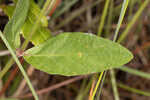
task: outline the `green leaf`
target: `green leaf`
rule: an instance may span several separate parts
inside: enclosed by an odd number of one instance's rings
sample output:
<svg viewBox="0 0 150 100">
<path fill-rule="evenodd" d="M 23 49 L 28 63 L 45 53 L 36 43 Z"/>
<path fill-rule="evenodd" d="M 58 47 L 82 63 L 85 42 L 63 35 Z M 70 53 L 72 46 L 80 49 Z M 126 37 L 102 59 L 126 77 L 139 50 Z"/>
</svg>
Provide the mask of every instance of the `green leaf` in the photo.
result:
<svg viewBox="0 0 150 100">
<path fill-rule="evenodd" d="M 24 23 L 28 12 L 29 6 L 29 0 L 19 0 L 16 6 L 16 8 L 14 12 L 12 17 L 6 26 L 4 30 L 4 35 L 5 33 L 6 38 L 12 47 L 14 49 L 18 48 L 20 45 L 20 36 L 19 36 L 21 28 L 22 27 Z"/>
<path fill-rule="evenodd" d="M 23 35 L 25 39 L 26 37 L 26 39 L 30 37 L 30 33 L 35 23 L 38 19 L 39 15 L 41 12 L 40 7 L 39 9 L 38 5 L 35 4 L 33 0 L 30 0 L 31 5 L 29 10 L 29 14 L 27 18 L 26 22 L 23 27 L 22 29 L 23 31 Z M 50 30 L 46 28 L 48 25 L 48 21 L 46 17 L 46 16 L 43 15 L 40 22 L 39 29 L 38 27 L 34 35 L 32 36 L 31 41 L 34 45 L 38 45 L 45 41 L 46 40 L 51 37 Z"/>
<path fill-rule="evenodd" d="M 118 44 L 106 39 L 101 38 L 91 34 L 85 34 L 78 32 L 74 33 L 64 33 L 46 41 L 46 42 L 38 46 L 32 48 L 28 50 L 24 53 L 24 56 L 25 60 L 37 69 L 46 72 L 50 74 L 57 74 L 61 75 L 70 76 L 86 74 L 101 72 L 108 69 L 117 68 L 130 61 L 133 57 L 132 53 L 125 48 Z"/>
<path fill-rule="evenodd" d="M 30 36 L 30 32 L 32 29 L 34 25 L 34 24 L 38 18 L 39 15 L 41 11 L 39 7 L 37 7 L 39 6 L 35 4 L 33 0 L 30 0 L 30 6 L 27 18 L 24 25 L 23 24 L 22 30 L 22 34 L 25 39 L 26 39 Z M 36 32 L 36 34 L 34 34 L 34 37 L 33 35 L 30 41 L 35 45 L 38 45 L 45 41 L 46 40 L 51 37 L 50 30 L 46 28 L 48 25 L 48 21 L 46 17 L 47 16 L 42 16 L 39 27 Z M 0 9 L 1 7 L 4 11 L 6 15 L 7 14 L 9 17 L 10 19 L 14 10 L 15 6 L 9 5 L 11 6 L 0 6 Z"/>
<path fill-rule="evenodd" d="M 34 35 L 32 37 L 30 41 L 35 45 L 38 45 L 42 43 L 48 39 L 50 36 L 51 38 L 50 31 L 50 30 L 44 27 L 40 26 L 36 31 Z M 25 39 L 29 38 L 30 34 L 29 34 L 31 30 L 34 25 L 34 23 L 31 23 L 30 20 L 27 20 L 25 24 L 23 26 L 22 31 L 23 29 L 23 34 L 22 34 Z"/>
<path fill-rule="evenodd" d="M 37 19 L 38 19 L 39 15 L 41 12 L 41 11 L 37 4 L 32 0 L 30 0 L 30 7 L 29 11 L 28 20 L 32 21 L 30 22 L 34 24 Z M 47 27 L 48 25 L 48 21 L 46 17 L 46 16 L 43 15 L 40 21 L 40 25 L 44 27 Z"/>
</svg>

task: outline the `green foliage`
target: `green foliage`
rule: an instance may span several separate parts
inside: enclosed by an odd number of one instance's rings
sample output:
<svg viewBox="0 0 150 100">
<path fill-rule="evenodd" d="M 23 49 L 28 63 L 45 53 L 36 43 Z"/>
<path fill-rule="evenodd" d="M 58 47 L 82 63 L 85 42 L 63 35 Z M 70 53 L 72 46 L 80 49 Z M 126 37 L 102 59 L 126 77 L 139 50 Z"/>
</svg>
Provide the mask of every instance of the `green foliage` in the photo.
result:
<svg viewBox="0 0 150 100">
<path fill-rule="evenodd" d="M 25 71 L 20 62 L 18 58 L 14 52 L 11 46 L 1 31 L 0 32 L 0 36 L 3 41 L 10 52 L 13 58 L 16 62 L 16 64 L 17 64 L 25 79 L 32 93 L 35 98 L 35 100 L 39 100 L 37 95 L 28 77 Z M 1 72 L 0 75 L 1 77 Z M 10 62 L 10 64 L 11 64 L 11 63 Z"/>
<path fill-rule="evenodd" d="M 30 5 L 28 15 L 26 20 L 22 28 L 22 35 L 23 35 L 25 39 L 29 38 L 30 34 L 30 32 L 32 29 L 34 25 L 38 18 L 41 11 L 39 7 L 32 1 L 34 0 L 30 0 Z M 50 32 L 46 27 L 48 26 L 48 22 L 46 16 L 42 16 L 41 21 L 40 19 L 40 24 L 37 30 L 36 29 L 36 34 L 33 35 L 30 41 L 35 45 L 38 45 L 46 40 L 51 37 Z M 11 18 L 15 7 L 15 5 L 13 6 L 9 5 L 11 6 L 4 6 L 0 8 L 3 8 L 4 12 L 10 17 L 8 18 Z"/>
<path fill-rule="evenodd" d="M 91 34 L 85 34 L 78 32 L 74 33 L 64 33 L 46 41 L 46 42 L 38 46 L 32 48 L 28 50 L 24 53 L 24 56 L 25 60 L 36 68 L 41 70 L 50 74 L 58 74 L 68 76 L 78 75 L 87 74 L 98 72 L 101 72 L 108 69 L 117 68 L 130 61 L 133 57 L 133 55 L 125 48 L 120 45 L 109 40 L 103 39 Z"/>
<path fill-rule="evenodd" d="M 4 34 L 5 34 L 7 40 L 13 49 L 15 49 L 19 47 L 20 45 L 20 36 L 19 36 L 21 28 L 23 25 L 25 21 L 29 7 L 29 0 L 19 0 L 16 6 L 16 8 L 12 16 L 12 17 L 6 26 L 4 30 Z"/>
<path fill-rule="evenodd" d="M 38 100 L 38 98 L 30 82 L 22 68 L 22 67 L 18 60 L 16 56 L 9 46 L 10 43 L 13 48 L 18 48 L 20 44 L 19 36 L 20 28 L 25 39 L 29 41 L 31 36 L 32 36 L 31 41 L 35 46 L 24 53 L 25 60 L 36 68 L 42 71 L 46 72 L 50 74 L 56 74 L 68 76 L 80 75 L 94 73 L 98 72 L 102 72 L 109 69 L 118 68 L 124 64 L 130 61 L 133 57 L 133 56 L 127 49 L 116 43 L 114 43 L 117 37 L 125 11 L 127 7 L 127 3 L 122 10 L 121 16 L 117 28 L 115 37 L 114 42 L 96 36 L 91 34 L 84 34 L 79 32 L 73 33 L 64 33 L 60 35 L 48 40 L 49 37 L 51 37 L 50 32 L 46 27 L 48 26 L 48 22 L 46 16 L 44 16 L 44 12 L 46 12 L 47 8 L 41 13 L 40 8 L 35 4 L 33 0 L 29 0 L 30 4 L 30 7 L 21 9 L 17 6 L 20 4 L 21 0 L 12 0 L 18 5 L 9 6 L 3 6 L 3 9 L 10 19 L 9 23 L 6 26 L 7 29 L 6 36 L 7 40 L 4 41 L 11 51 L 14 58 L 19 66 L 21 66 L 20 69 L 25 77 L 34 96 Z M 59 12 L 56 12 L 56 16 L 52 16 L 54 19 L 63 13 L 74 4 L 79 0 L 74 0 L 68 5 L 69 0 L 66 0 L 66 7 Z M 92 8 L 94 5 L 99 4 L 100 0 L 98 0 L 97 3 L 93 4 L 90 6 L 85 7 L 78 12 L 74 13 L 71 19 L 75 18 L 75 15 L 79 15 L 83 12 L 88 8 Z M 108 8 L 109 0 L 107 0 L 106 6 L 102 19 L 105 19 L 106 12 Z M 65 24 L 70 21 L 68 16 L 68 20 L 60 23 L 61 25 L 59 27 Z M 104 22 L 102 20 L 101 24 L 100 35 L 103 28 Z M 114 74 L 111 74 L 111 78 L 115 80 Z M 22 0 L 23 5 L 26 0 Z M 128 2 L 130 0 L 123 0 Z M 14 9 L 18 7 L 19 10 Z M 15 100 L 17 99 L 8 99 L 10 100 Z M 27 10 L 26 12 L 21 10 Z M 127 70 L 129 72 L 133 70 Z M 114 84 L 113 87 L 117 87 Z M 31 34 L 33 32 L 33 37 Z M 12 64 L 10 62 L 10 67 Z M 27 45 L 25 47 L 29 44 L 26 42 Z M 25 12 L 26 14 L 23 16 Z M 20 16 L 22 16 L 19 20 Z M 96 87 L 98 88 L 98 84 Z M 27 14 L 28 11 L 28 16 Z M 28 9 L 29 8 L 29 12 Z"/>
<path fill-rule="evenodd" d="M 39 7 L 31 0 L 30 3 L 31 1 L 31 5 L 29 10 L 29 14 L 27 18 L 26 23 L 24 25 L 22 31 L 23 29 L 23 34 L 24 38 L 29 38 L 31 31 L 34 25 L 38 18 L 41 11 Z M 46 40 L 50 37 L 51 37 L 50 32 L 46 27 L 48 26 L 48 22 L 46 16 L 43 15 L 40 21 L 40 24 L 35 33 L 37 33 L 33 35 L 31 39 L 31 41 L 34 45 L 38 45 L 45 41 Z"/>
<path fill-rule="evenodd" d="M 119 43 L 123 41 L 129 32 L 130 30 L 134 25 L 142 13 L 145 8 L 146 8 L 150 1 L 150 0 L 145 0 L 140 7 L 133 17 L 131 21 L 128 23 L 126 28 L 122 33 L 117 42 Z"/>
</svg>

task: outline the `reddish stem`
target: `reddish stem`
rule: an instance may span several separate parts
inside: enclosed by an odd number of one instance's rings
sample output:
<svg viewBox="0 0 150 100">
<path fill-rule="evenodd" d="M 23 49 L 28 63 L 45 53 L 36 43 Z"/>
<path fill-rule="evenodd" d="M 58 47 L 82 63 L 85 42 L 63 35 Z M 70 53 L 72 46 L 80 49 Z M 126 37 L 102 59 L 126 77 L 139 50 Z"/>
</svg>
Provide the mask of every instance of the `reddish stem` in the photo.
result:
<svg viewBox="0 0 150 100">
<path fill-rule="evenodd" d="M 15 77 L 17 73 L 19 70 L 18 66 L 16 64 L 15 67 L 9 76 L 8 79 L 4 85 L 1 91 L 0 92 L 0 97 L 3 95 L 10 85 L 10 84 Z M 23 58 L 20 58 L 21 65 L 23 62 Z"/>
<path fill-rule="evenodd" d="M 57 7 L 58 7 L 61 2 L 61 0 L 56 0 L 56 1 L 52 9 L 49 14 L 49 16 L 53 16 L 52 15 L 55 11 Z"/>
</svg>

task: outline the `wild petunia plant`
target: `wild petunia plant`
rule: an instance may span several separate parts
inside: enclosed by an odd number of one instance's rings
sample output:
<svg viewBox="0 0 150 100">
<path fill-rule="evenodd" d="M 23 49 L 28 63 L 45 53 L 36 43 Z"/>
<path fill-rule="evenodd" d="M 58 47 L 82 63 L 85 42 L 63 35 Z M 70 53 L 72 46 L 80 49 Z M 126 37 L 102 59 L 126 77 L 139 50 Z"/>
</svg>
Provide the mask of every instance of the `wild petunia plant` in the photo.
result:
<svg viewBox="0 0 150 100">
<path fill-rule="evenodd" d="M 46 28 L 47 24 L 47 22 L 46 18 L 42 13 L 40 16 L 40 21 L 39 18 L 39 12 L 42 12 L 35 3 L 31 0 L 18 0 L 18 2 L 14 0 L 17 4 L 13 6 L 1 7 L 3 8 L 5 13 L 9 16 L 10 20 L 6 26 L 3 33 L 4 33 L 6 40 L 5 44 L 7 42 L 9 43 L 8 44 L 13 51 L 12 53 L 16 51 L 20 46 L 20 34 L 24 35 L 25 40 L 28 39 L 34 44 L 34 47 L 24 51 L 23 56 L 25 60 L 26 61 L 30 64 L 37 69 L 38 69 L 49 74 L 55 74 L 67 76 L 83 75 L 88 74 L 100 72 L 111 69 L 118 68 L 123 65 L 129 62 L 133 57 L 132 53 L 128 50 L 119 44 L 114 42 L 107 39 L 101 38 L 91 33 L 73 32 L 68 32 L 62 33 L 59 35 L 55 37 L 51 37 L 50 31 Z M 34 26 L 34 22 L 37 21 L 38 19 L 38 25 L 36 28 Z M 30 38 L 30 33 L 33 28 L 34 28 L 34 33 Z M 51 3 L 51 0 L 47 0 L 47 2 Z M 18 9 L 18 7 L 20 8 L 21 7 L 23 9 Z M 2 33 L 1 36 L 3 36 Z M 42 21 L 45 20 L 44 22 Z"/>
</svg>

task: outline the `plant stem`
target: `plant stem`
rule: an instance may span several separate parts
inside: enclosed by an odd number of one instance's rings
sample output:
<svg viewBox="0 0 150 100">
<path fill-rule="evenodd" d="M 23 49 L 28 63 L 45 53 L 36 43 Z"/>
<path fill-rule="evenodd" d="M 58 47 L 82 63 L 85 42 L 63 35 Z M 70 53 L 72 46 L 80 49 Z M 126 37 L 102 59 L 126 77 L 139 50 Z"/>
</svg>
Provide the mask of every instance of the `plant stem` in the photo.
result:
<svg viewBox="0 0 150 100">
<path fill-rule="evenodd" d="M 120 15 L 118 25 L 117 23 L 117 28 L 115 32 L 115 35 L 113 41 L 114 43 L 117 39 L 117 38 L 121 24 L 124 18 L 125 13 L 128 6 L 129 0 L 124 0 L 123 4 Z"/>
<path fill-rule="evenodd" d="M 91 98 L 91 100 L 94 100 L 95 95 L 100 83 L 102 79 L 102 77 L 104 72 L 101 72 L 99 77 L 98 80 L 98 81 L 95 88 Z"/>
<path fill-rule="evenodd" d="M 109 9 L 107 23 L 106 24 L 105 37 L 108 37 L 108 34 L 112 33 L 111 32 L 111 26 L 113 17 L 114 7 L 114 0 L 111 0 Z"/>
<path fill-rule="evenodd" d="M 138 89 L 134 88 L 132 88 L 121 83 L 117 83 L 117 84 L 119 87 L 124 89 L 135 93 L 138 94 L 146 96 L 149 96 L 150 98 L 150 93 L 148 92 L 142 91 Z"/>
<path fill-rule="evenodd" d="M 108 20 L 107 23 L 108 21 L 106 28 L 107 26 L 106 30 L 106 34 L 105 32 L 106 36 L 108 33 L 109 35 L 111 22 L 112 18 L 113 6 L 113 0 L 110 1 L 110 6 L 108 16 L 109 14 L 108 19 Z M 104 82 L 107 72 L 108 71 L 104 71 L 103 74 L 103 76 L 100 83 L 98 84 L 100 84 L 100 88 L 96 99 L 99 100 L 102 89 Z M 108 5 L 107 4 L 107 6 L 108 6 Z"/>
<path fill-rule="evenodd" d="M 147 73 L 133 69 L 134 68 L 130 68 L 126 66 L 125 66 L 118 68 L 122 71 L 124 71 L 134 75 L 142 77 L 148 79 L 150 79 L 150 74 L 148 73 Z"/>
<path fill-rule="evenodd" d="M 21 48 L 23 50 L 25 50 L 30 40 L 35 33 L 35 32 L 38 27 L 40 21 L 40 17 L 41 19 L 42 15 L 46 15 L 47 14 L 47 10 L 46 12 L 48 6 L 51 2 L 51 0 L 47 0 L 43 8 L 39 17 L 35 23 L 36 23 L 32 30 L 31 29 L 31 34 L 28 39 L 26 39 Z M 5 74 L 11 67 L 14 62 L 13 58 L 10 58 L 10 59 L 4 67 L 4 68 L 0 73 L 0 79 L 2 79 L 2 78 Z M 51 3 L 51 5 L 52 5 L 52 4 Z"/>
<path fill-rule="evenodd" d="M 111 77 L 111 81 L 114 94 L 115 100 L 120 100 L 119 95 L 117 88 L 117 87 L 116 83 L 117 85 L 116 81 L 115 74 L 114 70 L 110 70 Z"/>
<path fill-rule="evenodd" d="M 115 36 L 114 37 L 113 42 L 116 42 L 119 31 L 119 30 L 121 26 L 121 24 L 124 18 L 126 10 L 128 6 L 129 2 L 129 0 L 124 0 L 121 11 L 119 19 L 117 26 L 117 28 L 115 32 Z M 110 72 L 111 76 L 111 80 L 114 94 L 115 98 L 115 100 L 120 100 L 119 97 L 119 96 L 116 83 L 115 74 L 114 70 L 112 69 Z"/>
<path fill-rule="evenodd" d="M 128 24 L 126 28 L 123 32 L 119 38 L 117 42 L 119 43 L 124 40 L 130 30 L 140 16 L 143 11 L 149 3 L 150 1 L 150 0 L 145 0 L 144 2 L 136 13 L 132 19 Z"/>
<path fill-rule="evenodd" d="M 100 36 L 101 36 L 104 25 L 105 20 L 107 13 L 107 12 L 109 5 L 110 0 L 106 0 L 104 8 L 100 22 L 97 35 Z"/>
<path fill-rule="evenodd" d="M 13 57 L 13 58 L 12 58 L 10 59 L 4 68 L 4 70 L 2 70 L 2 74 L 0 74 L 0 80 L 10 68 L 14 62 L 14 61 L 15 60 L 18 65 L 18 66 L 20 69 L 22 73 L 28 84 L 30 89 L 31 89 L 31 91 L 33 94 L 35 98 L 35 100 L 39 100 L 37 95 L 35 91 L 32 86 L 32 84 L 31 84 L 29 79 L 26 74 L 22 66 L 19 61 L 16 56 L 14 52 L 11 51 L 11 53 L 13 53 Z M 31 33 L 31 34 L 28 39 L 26 39 L 21 48 L 23 50 L 25 50 L 30 40 L 35 33 L 37 28 L 38 28 L 40 21 L 40 20 L 42 16 L 47 14 L 47 8 L 49 5 L 52 6 L 51 0 L 48 0 L 47 0 L 39 16 L 39 17 L 35 23 L 35 26 L 32 28 Z M 9 49 L 12 49 L 10 47 L 9 45 Z M 14 55 L 16 57 L 17 58 L 15 58 L 14 57 Z M 3 35 L 2 32 L 1 35 Z M 4 41 L 7 42 L 7 41 L 8 40 Z M 14 58 L 14 59 L 14 60 L 13 61 L 13 59 Z M 52 0 L 53 1 L 55 0 Z"/>
<path fill-rule="evenodd" d="M 115 32 L 115 36 L 114 37 L 113 42 L 116 42 L 120 27 L 122 22 L 125 15 L 126 10 L 128 6 L 129 0 L 124 0 L 121 11 L 119 19 L 117 26 L 117 28 Z M 111 72 L 111 75 L 112 85 L 115 97 L 115 100 L 119 100 L 119 95 L 117 89 L 116 81 L 115 77 L 115 73 L 114 70 L 109 71 Z M 96 85 L 97 86 L 99 86 L 100 82 L 98 82 L 102 80 L 102 81 L 106 78 L 104 77 L 103 76 L 104 79 L 100 79 L 103 77 L 100 77 L 104 75 L 102 74 L 105 72 L 102 72 L 100 76 L 99 80 Z M 98 87 L 96 87 L 94 92 L 96 92 L 96 91 Z M 93 93 L 93 96 L 95 96 L 95 93 Z"/>
<path fill-rule="evenodd" d="M 2 78 L 5 74 L 11 67 L 14 62 L 14 59 L 12 58 L 11 57 L 3 69 L 0 73 L 0 79 L 2 79 Z"/>
<path fill-rule="evenodd" d="M 89 84 L 86 84 L 88 80 L 86 79 L 82 80 L 84 81 L 84 84 L 82 84 L 80 92 L 77 94 L 79 94 L 75 100 L 83 100 L 84 96 L 87 95 L 92 84 L 93 80 L 91 80 L 87 83 Z"/>
<path fill-rule="evenodd" d="M 103 76 L 101 80 L 100 88 L 97 96 L 96 100 L 100 100 L 100 97 L 103 86 L 107 72 L 108 71 L 104 71 Z"/>
<path fill-rule="evenodd" d="M 3 41 L 9 50 L 13 58 L 17 64 L 24 77 L 25 78 L 30 89 L 35 99 L 35 100 L 39 100 L 37 95 L 28 77 L 24 69 L 23 68 L 23 67 L 17 57 L 9 44 L 6 39 L 3 35 L 1 31 L 0 30 L 0 35 Z"/>
<path fill-rule="evenodd" d="M 95 75 L 92 77 L 92 83 L 90 91 L 90 94 L 88 100 L 92 100 L 92 97 L 95 85 L 97 76 L 97 74 L 93 74 Z"/>
<path fill-rule="evenodd" d="M 106 0 L 104 8 L 100 22 L 98 30 L 97 36 L 101 36 L 104 25 L 105 20 L 107 13 L 107 12 L 109 5 L 110 0 Z M 91 100 L 95 99 L 94 98 L 99 85 L 101 83 L 103 74 L 105 72 L 101 72 L 101 74 L 100 75 L 97 83 L 93 93 L 92 94 Z M 94 75 L 93 77 L 95 77 Z"/>
</svg>

